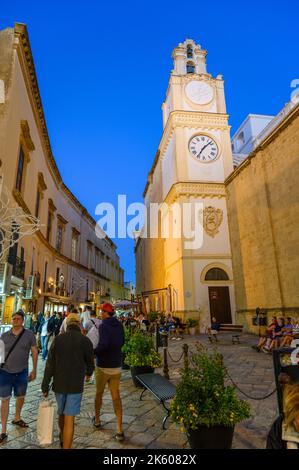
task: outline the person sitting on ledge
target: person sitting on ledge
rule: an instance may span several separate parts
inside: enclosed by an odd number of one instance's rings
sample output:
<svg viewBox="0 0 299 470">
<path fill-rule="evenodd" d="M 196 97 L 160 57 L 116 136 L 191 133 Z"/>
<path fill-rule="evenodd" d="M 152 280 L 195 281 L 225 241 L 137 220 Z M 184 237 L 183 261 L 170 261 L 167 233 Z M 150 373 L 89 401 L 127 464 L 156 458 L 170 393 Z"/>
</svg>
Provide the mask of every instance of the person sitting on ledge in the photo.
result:
<svg viewBox="0 0 299 470">
<path fill-rule="evenodd" d="M 271 324 L 268 326 L 266 334 L 260 336 L 258 344 L 251 347 L 254 349 L 258 352 L 260 352 L 265 345 L 269 347 L 272 341 L 273 337 L 273 332 L 275 328 L 277 325 L 277 318 L 275 315 L 272 319 Z"/>
<path fill-rule="evenodd" d="M 282 332 L 283 336 L 280 345 L 281 348 L 290 346 L 293 340 L 293 334 L 292 336 L 293 328 L 292 318 L 287 316 L 286 322 L 283 328 L 282 327 Z"/>
</svg>

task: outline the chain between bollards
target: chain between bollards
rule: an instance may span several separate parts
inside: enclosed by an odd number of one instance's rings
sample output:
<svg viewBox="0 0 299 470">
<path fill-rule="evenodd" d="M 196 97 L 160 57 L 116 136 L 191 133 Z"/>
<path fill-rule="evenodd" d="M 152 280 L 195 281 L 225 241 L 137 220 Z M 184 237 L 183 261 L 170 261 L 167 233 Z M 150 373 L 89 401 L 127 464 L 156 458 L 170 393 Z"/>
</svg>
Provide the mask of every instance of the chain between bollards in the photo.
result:
<svg viewBox="0 0 299 470">
<path fill-rule="evenodd" d="M 187 368 L 189 367 L 189 348 L 188 344 L 185 343 L 183 346 L 184 363 L 184 367 Z"/>
</svg>

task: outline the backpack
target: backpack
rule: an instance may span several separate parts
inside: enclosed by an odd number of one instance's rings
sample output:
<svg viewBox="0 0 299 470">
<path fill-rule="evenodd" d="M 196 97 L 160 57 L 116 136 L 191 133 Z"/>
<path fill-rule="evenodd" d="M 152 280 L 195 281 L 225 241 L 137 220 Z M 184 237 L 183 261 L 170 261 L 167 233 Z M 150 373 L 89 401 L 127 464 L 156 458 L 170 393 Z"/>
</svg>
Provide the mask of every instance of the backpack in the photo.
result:
<svg viewBox="0 0 299 470">
<path fill-rule="evenodd" d="M 85 336 L 92 342 L 93 348 L 94 350 L 98 346 L 99 340 L 99 330 L 95 323 L 91 318 L 90 320 L 93 324 L 93 325 Z"/>
</svg>

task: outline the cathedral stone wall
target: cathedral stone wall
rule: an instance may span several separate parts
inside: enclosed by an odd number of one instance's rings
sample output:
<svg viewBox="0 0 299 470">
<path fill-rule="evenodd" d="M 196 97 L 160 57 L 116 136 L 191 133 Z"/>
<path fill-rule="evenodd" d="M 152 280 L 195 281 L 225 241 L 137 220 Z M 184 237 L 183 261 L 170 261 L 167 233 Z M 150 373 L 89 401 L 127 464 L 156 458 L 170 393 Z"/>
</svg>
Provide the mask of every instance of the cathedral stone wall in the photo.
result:
<svg viewBox="0 0 299 470">
<path fill-rule="evenodd" d="M 292 113 L 244 162 L 226 181 L 228 212 L 234 274 L 237 316 L 236 321 L 245 325 L 247 330 L 256 332 L 257 328 L 252 326 L 252 317 L 257 307 L 265 309 L 269 318 L 273 315 L 291 316 L 299 319 L 299 186 L 298 182 L 299 168 L 299 105 Z"/>
</svg>

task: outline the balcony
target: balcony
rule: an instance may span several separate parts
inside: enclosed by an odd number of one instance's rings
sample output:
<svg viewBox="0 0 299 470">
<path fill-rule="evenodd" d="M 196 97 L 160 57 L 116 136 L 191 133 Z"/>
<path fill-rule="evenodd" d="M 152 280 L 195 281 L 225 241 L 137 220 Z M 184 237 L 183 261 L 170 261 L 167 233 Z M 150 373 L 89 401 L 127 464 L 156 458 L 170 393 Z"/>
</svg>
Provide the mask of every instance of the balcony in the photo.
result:
<svg viewBox="0 0 299 470">
<path fill-rule="evenodd" d="M 50 293 L 54 293 L 54 284 L 50 283 L 46 283 L 46 288 L 44 290 L 45 292 Z"/>
<path fill-rule="evenodd" d="M 23 279 L 24 281 L 25 273 L 25 261 L 19 258 L 20 257 L 15 257 L 10 264 L 12 264 L 12 275 L 20 279 Z"/>
<path fill-rule="evenodd" d="M 66 288 L 66 285 L 64 284 L 61 286 L 56 286 L 52 283 L 46 283 L 46 287 L 45 292 L 49 294 L 54 294 L 58 296 L 65 297 L 70 297 L 70 295 Z"/>
<path fill-rule="evenodd" d="M 66 288 L 66 285 L 63 283 L 59 283 L 62 285 L 56 286 L 55 290 L 55 294 L 59 296 L 65 297 L 69 297 L 69 293 Z"/>
</svg>

